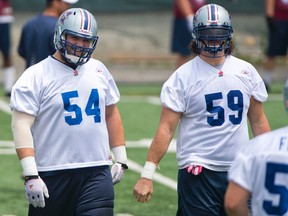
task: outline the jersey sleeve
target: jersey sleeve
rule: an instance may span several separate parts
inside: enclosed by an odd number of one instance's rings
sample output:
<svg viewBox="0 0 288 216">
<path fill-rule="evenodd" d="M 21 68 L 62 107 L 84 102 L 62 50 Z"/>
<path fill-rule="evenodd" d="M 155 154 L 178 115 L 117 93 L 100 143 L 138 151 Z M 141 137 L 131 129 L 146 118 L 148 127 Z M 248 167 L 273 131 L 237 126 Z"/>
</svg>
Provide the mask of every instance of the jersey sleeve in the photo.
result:
<svg viewBox="0 0 288 216">
<path fill-rule="evenodd" d="M 252 72 L 252 95 L 257 101 L 264 102 L 267 100 L 268 96 L 268 95 L 264 82 L 259 74 L 255 68 L 251 65 L 250 64 L 250 69 Z"/>
<path fill-rule="evenodd" d="M 246 156 L 241 153 L 239 153 L 236 157 L 229 170 L 228 175 L 228 180 L 233 182 L 239 185 L 247 190 L 251 192 L 252 190 L 252 186 L 251 167 L 251 162 L 249 157 L 244 157 Z"/>
<path fill-rule="evenodd" d="M 106 102 L 106 106 L 113 105 L 111 104 L 116 104 L 120 99 L 120 94 L 117 86 L 115 81 L 113 77 L 107 68 L 103 63 L 99 62 L 101 65 L 102 69 L 105 73 L 105 78 L 106 76 L 108 86 L 107 93 Z"/>
<path fill-rule="evenodd" d="M 185 111 L 184 88 L 183 83 L 182 83 L 178 73 L 177 74 L 177 70 L 175 73 L 171 75 L 171 76 L 164 84 L 161 91 L 161 96 L 160 96 L 162 104 L 166 107 L 176 112 L 183 112 Z"/>
<path fill-rule="evenodd" d="M 42 81 L 34 75 L 38 73 L 33 73 L 33 68 L 36 68 L 34 67 L 29 67 L 31 68 L 27 69 L 17 81 L 13 87 L 11 96 L 10 101 L 10 107 L 12 110 L 16 110 L 20 112 L 24 112 L 34 116 L 36 116 L 39 110 L 40 104 L 40 86 L 42 85 Z"/>
</svg>

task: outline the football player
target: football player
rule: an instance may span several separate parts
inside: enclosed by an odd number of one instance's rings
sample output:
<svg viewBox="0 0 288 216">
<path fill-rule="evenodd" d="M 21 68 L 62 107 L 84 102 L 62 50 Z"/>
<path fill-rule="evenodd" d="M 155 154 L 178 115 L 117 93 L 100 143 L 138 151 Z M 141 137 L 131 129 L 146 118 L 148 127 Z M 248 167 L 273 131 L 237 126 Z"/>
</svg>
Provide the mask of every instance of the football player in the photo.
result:
<svg viewBox="0 0 288 216">
<path fill-rule="evenodd" d="M 190 47 L 197 56 L 177 69 L 164 84 L 161 93 L 162 108 L 159 126 L 149 150 L 146 162 L 140 178 L 134 187 L 134 195 L 138 202 L 150 202 L 153 190 L 153 176 L 162 158 L 165 154 L 174 135 L 176 128 L 178 127 L 177 147 L 178 173 L 178 216 L 196 216 L 205 215 L 214 216 L 225 215 L 224 202 L 224 195 L 228 184 L 227 172 L 235 156 L 242 144 L 249 140 L 248 127 L 248 118 L 250 123 L 254 137 L 271 130 L 264 112 L 262 103 L 268 98 L 264 83 L 255 68 L 249 63 L 231 55 L 233 50 L 232 38 L 234 33 L 229 13 L 221 5 L 207 4 L 199 9 L 194 16 L 193 25 L 192 41 Z"/>
<path fill-rule="evenodd" d="M 127 159 L 122 121 L 117 106 L 120 97 L 118 89 L 112 76 L 103 63 L 91 57 L 98 41 L 97 30 L 97 23 L 93 15 L 85 9 L 73 8 L 64 12 L 59 18 L 55 28 L 54 41 L 56 50 L 55 54 L 28 68 L 22 75 L 13 87 L 10 104 L 12 111 L 12 128 L 16 150 L 24 173 L 26 196 L 29 202 L 29 216 L 99 215 L 113 215 L 114 199 L 114 192 L 113 185 L 120 181 L 127 167 Z M 112 163 L 110 149 L 113 154 L 116 162 L 110 171 L 109 167 Z"/>
<path fill-rule="evenodd" d="M 229 185 L 225 197 L 225 206 L 229 216 L 246 216 L 250 215 L 248 204 L 250 197 L 252 215 L 258 216 L 279 215 L 288 215 L 288 204 L 287 200 L 288 192 L 287 190 L 288 186 L 288 127 L 284 127 L 273 131 L 254 138 L 245 145 L 232 164 L 228 173 Z M 288 109 L 288 81 L 287 79 L 284 90 L 284 100 L 287 113 Z"/>
</svg>

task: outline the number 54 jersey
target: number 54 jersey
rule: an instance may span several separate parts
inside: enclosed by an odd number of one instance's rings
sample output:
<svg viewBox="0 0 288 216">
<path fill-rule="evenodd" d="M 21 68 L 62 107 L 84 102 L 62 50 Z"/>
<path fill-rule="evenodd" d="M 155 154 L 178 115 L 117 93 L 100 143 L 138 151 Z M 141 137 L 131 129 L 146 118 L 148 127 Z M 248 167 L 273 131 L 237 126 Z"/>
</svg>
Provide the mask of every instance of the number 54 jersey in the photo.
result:
<svg viewBox="0 0 288 216">
<path fill-rule="evenodd" d="M 45 171 L 58 170 L 87 167 L 111 164 L 109 152 L 109 143 L 105 117 L 105 107 L 111 105 L 116 104 L 119 100 L 119 92 L 112 76 L 104 65 L 99 61 L 91 58 L 86 64 L 79 66 L 74 70 L 70 67 L 49 56 L 49 57 L 37 64 L 27 69 L 17 81 L 13 87 L 10 103 L 10 108 L 35 116 L 35 120 L 32 130 L 34 140 L 35 155 L 38 171 Z"/>
<path fill-rule="evenodd" d="M 249 139 L 247 120 L 247 114 L 250 104 L 251 97 L 260 102 L 264 102 L 268 97 L 263 80 L 252 65 L 244 61 L 232 56 L 227 56 L 224 64 L 221 69 L 214 67 L 207 63 L 197 56 L 197 57 L 178 68 L 164 84 L 161 93 L 161 99 L 163 106 L 175 111 L 183 114 L 179 123 L 177 142 L 177 158 L 179 168 L 183 168 L 191 164 L 197 164 L 216 171 L 227 171 L 233 160 L 237 151 L 242 143 L 246 143 Z"/>
</svg>

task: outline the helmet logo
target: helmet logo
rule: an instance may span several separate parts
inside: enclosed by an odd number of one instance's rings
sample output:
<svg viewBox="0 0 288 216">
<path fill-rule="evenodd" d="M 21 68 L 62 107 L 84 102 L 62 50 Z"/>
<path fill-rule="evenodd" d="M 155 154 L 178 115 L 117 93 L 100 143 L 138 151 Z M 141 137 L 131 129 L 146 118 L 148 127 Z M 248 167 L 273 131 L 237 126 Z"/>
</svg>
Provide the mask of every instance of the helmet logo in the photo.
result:
<svg viewBox="0 0 288 216">
<path fill-rule="evenodd" d="M 59 20 L 61 24 L 64 24 L 65 20 L 69 17 L 68 16 L 72 14 L 71 10 L 70 12 L 69 10 L 68 12 L 63 14 L 60 18 Z"/>
</svg>

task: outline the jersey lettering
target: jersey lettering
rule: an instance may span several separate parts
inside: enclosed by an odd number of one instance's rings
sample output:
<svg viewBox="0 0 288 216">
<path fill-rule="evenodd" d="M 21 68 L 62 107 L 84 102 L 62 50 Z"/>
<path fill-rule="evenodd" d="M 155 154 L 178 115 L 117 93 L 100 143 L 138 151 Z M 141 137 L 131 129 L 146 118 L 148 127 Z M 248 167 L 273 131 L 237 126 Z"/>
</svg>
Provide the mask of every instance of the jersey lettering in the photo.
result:
<svg viewBox="0 0 288 216">
<path fill-rule="evenodd" d="M 77 98 L 78 96 L 78 91 L 71 91 L 69 92 L 65 92 L 61 94 L 64 106 L 64 109 L 69 112 L 71 112 L 71 115 L 67 116 L 65 116 L 65 121 L 68 125 L 72 126 L 73 125 L 79 125 L 82 121 L 83 120 L 82 113 L 82 109 L 76 104 L 71 104 L 70 98 Z M 97 89 L 92 89 L 85 109 L 85 112 L 87 116 L 94 116 L 94 122 L 97 123 L 101 122 L 101 115 L 99 105 L 99 94 Z"/>
</svg>

